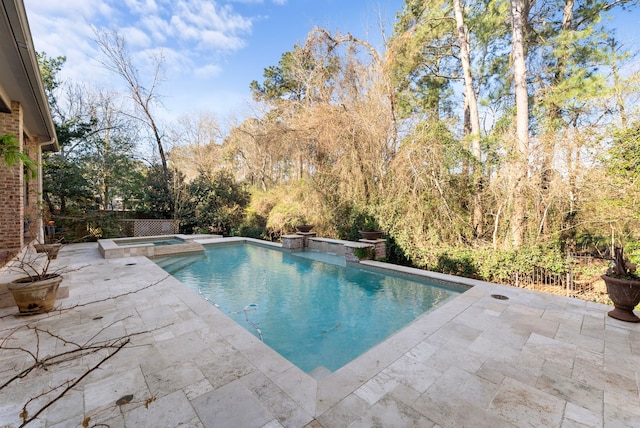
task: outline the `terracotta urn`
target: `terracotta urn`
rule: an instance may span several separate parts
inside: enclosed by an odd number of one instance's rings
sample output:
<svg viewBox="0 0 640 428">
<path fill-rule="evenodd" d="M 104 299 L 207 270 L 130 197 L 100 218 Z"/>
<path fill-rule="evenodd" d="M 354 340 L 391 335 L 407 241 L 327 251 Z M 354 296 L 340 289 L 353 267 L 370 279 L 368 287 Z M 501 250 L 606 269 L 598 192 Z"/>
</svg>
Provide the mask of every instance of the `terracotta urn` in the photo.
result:
<svg viewBox="0 0 640 428">
<path fill-rule="evenodd" d="M 20 278 L 9 283 L 7 287 L 11 292 L 21 314 L 36 314 L 51 311 L 54 307 L 59 286 L 63 279 L 63 276 L 58 274 L 47 274 L 43 279 L 35 280 L 30 277 Z"/>
</svg>

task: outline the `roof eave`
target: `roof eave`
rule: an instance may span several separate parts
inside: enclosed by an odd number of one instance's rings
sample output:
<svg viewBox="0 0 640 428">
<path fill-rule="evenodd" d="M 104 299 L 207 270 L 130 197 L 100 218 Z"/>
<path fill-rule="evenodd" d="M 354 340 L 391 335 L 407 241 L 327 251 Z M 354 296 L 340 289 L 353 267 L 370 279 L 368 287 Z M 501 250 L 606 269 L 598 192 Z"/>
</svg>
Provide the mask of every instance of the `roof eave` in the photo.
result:
<svg viewBox="0 0 640 428">
<path fill-rule="evenodd" d="M 40 71 L 24 5 L 21 0 L 2 0 L 3 8 L 10 26 L 11 31 L 18 55 L 23 67 L 30 91 L 30 97 L 34 101 L 34 106 L 40 121 L 47 133 L 37 135 L 43 150 L 55 151 L 59 150 L 59 146 L 53 121 Z"/>
</svg>

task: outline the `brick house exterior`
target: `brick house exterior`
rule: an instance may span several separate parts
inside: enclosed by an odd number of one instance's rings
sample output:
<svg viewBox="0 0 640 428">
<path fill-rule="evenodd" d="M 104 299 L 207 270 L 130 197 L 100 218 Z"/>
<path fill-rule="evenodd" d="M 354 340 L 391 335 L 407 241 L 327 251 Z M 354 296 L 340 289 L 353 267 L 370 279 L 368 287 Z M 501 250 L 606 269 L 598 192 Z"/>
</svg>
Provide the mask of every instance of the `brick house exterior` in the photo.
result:
<svg viewBox="0 0 640 428">
<path fill-rule="evenodd" d="M 19 142 L 20 149 L 40 165 L 43 151 L 58 149 L 55 131 L 34 48 L 23 2 L 22 0 L 1 0 L 0 13 L 0 135 L 12 134 Z M 42 238 L 42 222 L 40 214 L 42 186 L 41 165 L 36 179 L 25 173 L 22 165 L 16 165 L 10 168 L 0 159 L 0 267 L 4 264 L 7 258 L 19 251 L 34 238 Z"/>
</svg>

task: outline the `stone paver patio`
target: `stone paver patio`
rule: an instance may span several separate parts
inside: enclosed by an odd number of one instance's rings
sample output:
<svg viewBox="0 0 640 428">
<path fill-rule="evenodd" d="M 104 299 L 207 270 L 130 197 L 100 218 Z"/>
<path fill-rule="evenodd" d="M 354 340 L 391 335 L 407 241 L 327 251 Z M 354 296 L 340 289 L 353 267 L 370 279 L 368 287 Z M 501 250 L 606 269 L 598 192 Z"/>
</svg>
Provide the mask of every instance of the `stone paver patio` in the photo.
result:
<svg viewBox="0 0 640 428">
<path fill-rule="evenodd" d="M 20 318 L 15 307 L 0 309 L 0 386 L 34 362 L 24 348 L 41 358 L 76 349 L 78 345 L 102 344 L 128 336 L 130 343 L 89 373 L 27 426 L 48 427 L 105 426 L 114 427 L 433 427 L 640 427 L 640 325 L 621 322 L 607 317 L 608 306 L 466 279 L 473 288 L 419 319 L 389 339 L 319 382 L 288 362 L 224 314 L 146 258 L 136 257 L 104 260 L 93 243 L 65 246 L 55 264 L 81 269 L 65 274 L 71 296 L 58 301 L 60 312 Z M 39 367 L 0 390 L 0 426 L 19 427 L 21 410 L 28 401 L 28 418 L 47 401 L 38 395 L 60 386 L 54 395 L 75 382 L 116 349 L 100 349 Z M 117 399 L 132 394 L 129 404 L 115 405 Z M 490 294 L 504 294 L 510 300 L 495 300 Z"/>
</svg>

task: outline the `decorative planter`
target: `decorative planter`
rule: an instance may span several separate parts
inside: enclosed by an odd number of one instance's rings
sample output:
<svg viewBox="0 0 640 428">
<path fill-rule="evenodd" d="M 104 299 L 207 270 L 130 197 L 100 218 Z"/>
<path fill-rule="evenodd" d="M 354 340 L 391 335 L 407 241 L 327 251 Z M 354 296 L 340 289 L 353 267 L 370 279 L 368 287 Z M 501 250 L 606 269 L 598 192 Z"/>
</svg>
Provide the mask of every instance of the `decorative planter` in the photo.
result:
<svg viewBox="0 0 640 428">
<path fill-rule="evenodd" d="M 47 312 L 53 309 L 56 299 L 59 286 L 63 279 L 63 276 L 58 274 L 47 274 L 43 280 L 35 281 L 28 277 L 18 279 L 11 282 L 6 286 L 11 292 L 21 314 L 34 314 Z"/>
<path fill-rule="evenodd" d="M 304 224 L 302 225 L 298 225 L 296 226 L 296 230 L 299 232 L 306 233 L 310 232 L 313 227 L 315 226 L 311 225 L 308 225 Z"/>
<path fill-rule="evenodd" d="M 53 244 L 34 244 L 37 253 L 47 253 L 49 260 L 56 259 L 59 251 L 62 245 L 62 244 L 58 243 Z"/>
<path fill-rule="evenodd" d="M 364 240 L 375 240 L 380 239 L 383 233 L 382 231 L 359 231 Z"/>
<path fill-rule="evenodd" d="M 600 276 L 605 282 L 609 296 L 614 304 L 615 309 L 607 313 L 612 318 L 624 321 L 637 323 L 640 322 L 640 318 L 633 313 L 633 309 L 640 303 L 640 281 L 636 280 L 625 279 L 617 278 L 605 275 Z"/>
</svg>

